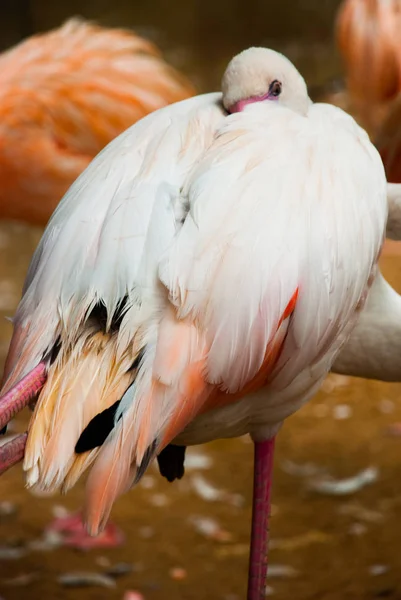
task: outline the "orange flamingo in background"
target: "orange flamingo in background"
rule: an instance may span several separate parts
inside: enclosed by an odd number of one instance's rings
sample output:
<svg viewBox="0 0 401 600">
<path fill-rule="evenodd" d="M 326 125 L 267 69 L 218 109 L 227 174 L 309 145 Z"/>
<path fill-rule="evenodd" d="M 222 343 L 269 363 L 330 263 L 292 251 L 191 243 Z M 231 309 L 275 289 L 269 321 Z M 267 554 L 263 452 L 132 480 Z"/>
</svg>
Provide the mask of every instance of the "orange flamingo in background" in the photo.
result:
<svg viewBox="0 0 401 600">
<path fill-rule="evenodd" d="M 351 109 L 355 111 L 363 126 L 367 127 L 373 137 L 383 159 L 388 180 L 394 182 L 401 182 L 401 100 L 399 96 L 401 89 L 401 46 L 399 42 L 399 33 L 401 29 L 401 0 L 345 0 L 339 11 L 336 28 L 337 43 L 344 61 Z"/>
<path fill-rule="evenodd" d="M 367 126 L 375 127 L 381 119 L 384 111 L 388 104 L 398 93 L 401 86 L 401 49 L 398 44 L 398 39 L 401 22 L 401 0 L 345 0 L 339 11 L 336 27 L 336 35 L 338 46 L 344 61 L 348 88 L 352 101 Z"/>
<path fill-rule="evenodd" d="M 0 406 L 0 428 L 42 388 L 29 431 L 1 448 L 0 472 L 21 459 L 27 442 L 24 464 L 28 485 L 43 490 L 70 489 L 89 465 L 93 466 L 87 485 L 86 521 L 92 534 L 104 528 L 115 499 L 140 479 L 157 455 L 161 473 L 171 480 L 183 476 L 185 446 L 250 433 L 255 445 L 254 496 L 248 600 L 260 600 L 265 594 L 267 529 L 274 440 L 283 420 L 309 399 L 318 388 L 355 325 L 374 277 L 387 221 L 386 181 L 380 158 L 366 135 L 347 114 L 329 105 L 311 103 L 303 77 L 286 58 L 270 50 L 252 48 L 233 58 L 223 78 L 222 93 L 199 96 L 155 112 L 119 136 L 96 158 L 66 194 L 49 223 L 33 259 L 16 317 Z"/>
<path fill-rule="evenodd" d="M 164 61 L 158 49 L 150 42 L 129 31 L 105 28 L 73 18 L 58 29 L 29 38 L 0 56 L 0 217 L 18 219 L 37 224 L 45 224 L 64 193 L 102 148 L 125 129 L 154 110 L 194 95 L 195 91 L 189 81 Z"/>
</svg>

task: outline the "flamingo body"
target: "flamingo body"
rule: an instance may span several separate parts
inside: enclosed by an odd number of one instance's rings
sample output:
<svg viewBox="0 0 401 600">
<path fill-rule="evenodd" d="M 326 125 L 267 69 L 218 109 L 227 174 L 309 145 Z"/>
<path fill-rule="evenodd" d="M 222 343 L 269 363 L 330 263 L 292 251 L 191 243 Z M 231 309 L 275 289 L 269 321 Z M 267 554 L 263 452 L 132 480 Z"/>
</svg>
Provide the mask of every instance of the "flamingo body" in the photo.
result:
<svg viewBox="0 0 401 600">
<path fill-rule="evenodd" d="M 357 377 L 393 382 L 401 382 L 401 372 L 399 360 L 401 333 L 401 297 L 388 283 L 379 272 L 370 291 L 364 308 L 360 315 L 350 338 L 341 351 L 333 366 L 333 371 L 339 373 Z M 401 184 L 388 184 L 388 206 L 389 212 L 387 226 L 387 237 L 391 239 L 393 243 L 401 241 Z"/>
<path fill-rule="evenodd" d="M 311 104 L 308 98 L 298 111 L 277 103 L 259 102 L 232 116 L 224 116 L 219 93 L 185 101 L 152 114 L 113 141 L 92 163 L 66 195 L 51 220 L 30 267 L 23 298 L 15 320 L 15 333 L 7 363 L 7 390 L 44 358 L 48 363 L 48 377 L 31 425 L 25 462 L 29 483 L 47 488 L 70 487 L 84 469 L 96 460 L 89 482 L 89 515 L 95 531 L 102 525 L 116 496 L 139 476 L 152 457 L 172 440 L 185 445 L 249 432 L 256 441 L 273 437 L 283 420 L 316 391 L 353 327 L 373 277 L 384 233 L 387 213 L 385 178 L 378 154 L 353 119 L 334 107 Z M 73 445 L 96 414 L 111 407 L 122 398 L 115 415 L 116 426 L 104 445 L 76 457 Z"/>
<path fill-rule="evenodd" d="M 340 353 L 333 365 L 333 372 L 352 376 L 391 382 L 401 382 L 400 364 L 398 359 L 400 347 L 401 331 L 401 298 L 388 283 L 380 273 L 374 282 L 363 310 L 349 340 Z"/>
<path fill-rule="evenodd" d="M 9 414 L 17 382 L 26 398 L 42 388 L 29 429 L 24 464 L 28 485 L 48 490 L 69 489 L 92 464 L 87 486 L 86 522 L 92 535 L 103 530 L 115 499 L 138 481 L 156 455 L 166 477 L 181 477 L 182 469 L 169 469 L 168 453 L 177 457 L 177 445 L 197 444 L 212 439 L 250 433 L 255 443 L 254 505 L 248 599 L 257 600 L 264 594 L 266 567 L 266 530 L 275 435 L 284 419 L 313 396 L 352 332 L 375 277 L 387 222 L 387 185 L 381 159 L 364 131 L 339 108 L 310 102 L 304 80 L 285 57 L 267 49 L 249 49 L 231 61 L 223 78 L 223 93 L 201 96 L 158 110 L 124 132 L 101 152 L 67 192 L 50 221 L 32 261 L 14 323 L 14 333 L 6 366 L 0 419 Z M 5 457 L 9 467 L 14 448 Z M 20 456 L 22 440 L 15 451 Z"/>
</svg>

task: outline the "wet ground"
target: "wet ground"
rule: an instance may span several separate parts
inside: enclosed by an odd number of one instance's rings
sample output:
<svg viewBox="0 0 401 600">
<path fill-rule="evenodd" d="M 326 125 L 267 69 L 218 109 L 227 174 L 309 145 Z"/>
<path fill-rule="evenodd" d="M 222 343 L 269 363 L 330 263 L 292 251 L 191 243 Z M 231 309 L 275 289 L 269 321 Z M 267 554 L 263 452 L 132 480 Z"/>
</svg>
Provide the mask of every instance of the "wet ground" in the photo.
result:
<svg viewBox="0 0 401 600">
<path fill-rule="evenodd" d="M 45 550 L 36 543 L 61 506 L 73 512 L 79 508 L 83 492 L 83 484 L 66 497 L 36 498 L 24 490 L 20 467 L 0 478 L 0 597 L 9 600 L 75 599 L 84 600 L 122 599 L 126 590 L 135 590 L 148 600 L 237 600 L 245 597 L 252 478 L 252 445 L 245 439 L 218 442 L 191 451 L 186 476 L 177 484 L 167 484 L 152 468 L 138 488 L 121 499 L 114 509 L 113 520 L 125 532 L 125 543 L 117 549 L 84 552 L 62 547 Z M 270 592 L 276 599 L 401 598 L 401 439 L 390 435 L 389 426 L 401 418 L 401 386 L 330 376 L 320 394 L 286 423 L 278 438 L 273 494 Z M 22 33 L 53 26 L 69 15 L 80 13 L 108 24 L 134 26 L 162 45 L 171 61 L 192 76 L 201 90 L 216 89 L 224 65 L 233 53 L 249 44 L 270 44 L 286 52 L 297 64 L 315 90 L 340 74 L 339 61 L 329 40 L 337 1 L 261 2 L 174 2 L 175 10 L 158 0 L 150 3 L 69 0 L 68 9 L 43 1 L 3 0 L 0 9 L 1 46 L 17 41 Z M 15 309 L 30 256 L 42 232 L 21 225 L 1 224 L 0 235 L 0 361 L 4 360 L 12 326 L 5 320 Z M 66 588 L 57 579 L 70 571 L 107 572 L 124 562 L 129 572 L 114 580 L 104 580 L 112 587 Z M 353 478 L 348 495 L 323 494 L 311 488 L 326 473 L 338 479 L 359 476 L 367 485 L 360 488 Z M 382 266 L 391 283 L 401 292 L 401 254 L 393 244 L 382 259 Z M 24 431 L 26 415 L 15 423 L 15 431 Z M 12 514 L 7 515 L 6 501 L 11 503 Z M 30 14 L 23 12 L 30 5 Z"/>
<path fill-rule="evenodd" d="M 119 549 L 82 551 L 60 547 L 52 550 L 26 549 L 27 545 L 41 538 L 44 529 L 60 511 L 60 505 L 74 512 L 80 507 L 83 485 L 66 497 L 36 498 L 24 490 L 20 468 L 16 468 L 0 479 L 0 499 L 12 502 L 17 510 L 15 515 L 0 517 L 1 538 L 0 557 L 4 554 L 4 544 L 27 550 L 24 556 L 0 560 L 0 596 L 7 600 L 55 598 L 81 600 L 121 599 L 127 589 L 139 591 L 147 600 L 185 599 L 242 600 L 245 594 L 252 479 L 252 445 L 244 439 L 223 441 L 191 450 L 186 477 L 177 484 L 167 484 L 153 468 L 139 487 L 117 502 L 112 520 L 123 529 L 127 540 Z M 388 427 L 401 416 L 400 386 L 355 380 L 330 375 L 320 395 L 286 423 L 278 438 L 273 494 L 272 538 L 270 592 L 277 598 L 320 599 L 401 597 L 401 522 L 401 439 L 390 435 Z M 1 263 L 2 283 L 0 288 L 3 314 L 9 314 L 17 299 L 24 266 L 38 236 L 20 227 L 0 229 L 1 257 L 8 256 L 9 264 Z M 59 575 L 76 570 L 104 573 L 119 563 L 128 563 L 133 570 L 117 579 L 115 588 L 97 587 L 70 589 L 57 582 Z M 339 480 L 360 474 L 360 480 L 372 481 L 360 490 L 354 478 L 347 496 L 328 495 L 310 489 L 325 473 Z M 382 260 L 383 271 L 394 285 L 401 282 L 401 256 L 392 256 L 389 252 Z M 6 325 L 1 331 L 3 356 L 10 329 Z M 22 431 L 26 423 L 22 418 L 15 425 L 17 431 Z"/>
</svg>

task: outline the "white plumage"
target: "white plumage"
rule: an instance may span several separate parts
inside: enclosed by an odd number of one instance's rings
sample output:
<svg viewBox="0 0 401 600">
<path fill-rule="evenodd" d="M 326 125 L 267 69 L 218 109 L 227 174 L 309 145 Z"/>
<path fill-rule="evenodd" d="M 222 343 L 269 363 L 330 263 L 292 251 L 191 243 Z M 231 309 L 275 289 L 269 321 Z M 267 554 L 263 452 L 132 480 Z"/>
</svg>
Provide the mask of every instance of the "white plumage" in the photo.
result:
<svg viewBox="0 0 401 600">
<path fill-rule="evenodd" d="M 309 102 L 299 74 L 292 65 L 270 51 L 260 63 L 266 81 L 276 80 L 275 71 L 279 65 L 294 89 L 294 107 L 289 93 L 283 106 L 279 100 L 254 101 L 239 113 L 225 114 L 220 93 L 201 96 L 161 110 L 143 119 L 108 146 L 72 186 L 51 220 L 33 260 L 15 321 L 15 332 L 8 364 L 8 389 L 56 346 L 61 347 L 50 369 L 30 429 L 25 465 L 29 483 L 48 489 L 71 486 L 86 466 L 96 459 L 88 484 L 88 519 L 93 532 L 102 526 L 116 496 L 130 485 L 150 447 L 152 457 L 170 441 L 191 444 L 249 432 L 256 441 L 274 436 L 282 421 L 315 392 L 353 328 L 373 278 L 385 231 L 387 215 L 386 182 L 381 160 L 364 131 L 341 109 Z M 127 389 L 116 415 L 116 426 L 102 447 L 78 458 L 73 454 L 77 437 L 95 415 L 119 400 Z M 92 311 L 101 303 L 107 311 L 107 324 L 97 322 Z"/>
</svg>

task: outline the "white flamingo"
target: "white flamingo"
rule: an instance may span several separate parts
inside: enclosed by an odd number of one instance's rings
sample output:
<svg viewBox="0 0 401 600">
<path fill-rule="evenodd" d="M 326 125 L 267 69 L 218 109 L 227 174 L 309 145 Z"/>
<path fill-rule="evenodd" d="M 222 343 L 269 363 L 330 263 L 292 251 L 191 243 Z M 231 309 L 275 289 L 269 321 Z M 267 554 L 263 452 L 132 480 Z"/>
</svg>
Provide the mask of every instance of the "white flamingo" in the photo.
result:
<svg viewBox="0 0 401 600">
<path fill-rule="evenodd" d="M 367 301 L 350 338 L 338 356 L 332 368 L 334 372 L 347 375 L 390 382 L 401 382 L 401 370 L 399 357 L 401 334 L 401 297 L 379 273 L 374 282 L 368 296 Z M 393 184 L 389 183 L 387 187 L 388 207 L 387 237 L 395 241 L 401 241 L 401 184 Z"/>
<path fill-rule="evenodd" d="M 254 497 L 248 599 L 261 599 L 265 590 L 267 527 L 274 440 L 282 422 L 316 392 L 353 328 L 375 275 L 387 221 L 386 181 L 380 157 L 363 130 L 339 108 L 310 102 L 303 78 L 286 58 L 268 49 L 249 49 L 232 60 L 223 76 L 222 94 L 209 94 L 185 101 L 149 115 L 110 144 L 75 182 L 53 215 L 32 261 L 15 322 L 0 410 L 0 428 L 43 386 L 29 429 L 24 464 L 28 485 L 49 490 L 70 488 L 86 468 L 93 464 L 87 487 L 86 523 L 93 535 L 103 528 L 116 497 L 137 482 L 156 455 L 162 473 L 171 480 L 183 474 L 183 446 L 249 433 L 255 443 Z M 0 469 L 8 467 L 22 456 L 26 436 L 21 437 L 0 452 Z"/>
</svg>

